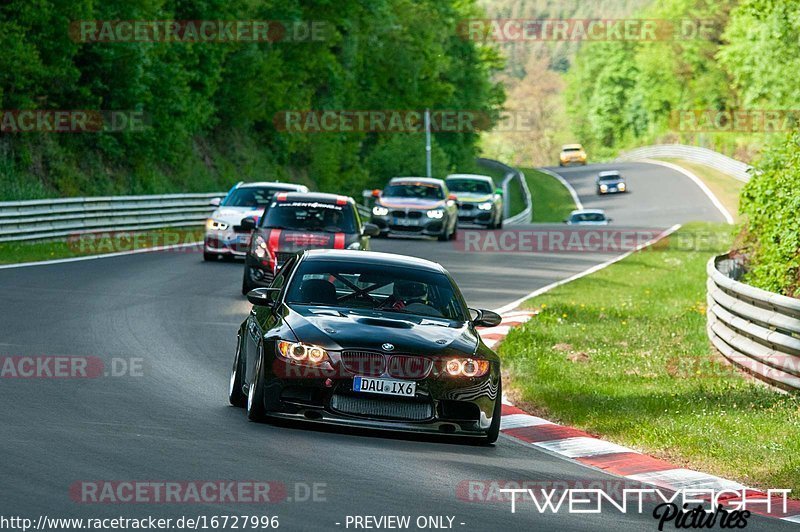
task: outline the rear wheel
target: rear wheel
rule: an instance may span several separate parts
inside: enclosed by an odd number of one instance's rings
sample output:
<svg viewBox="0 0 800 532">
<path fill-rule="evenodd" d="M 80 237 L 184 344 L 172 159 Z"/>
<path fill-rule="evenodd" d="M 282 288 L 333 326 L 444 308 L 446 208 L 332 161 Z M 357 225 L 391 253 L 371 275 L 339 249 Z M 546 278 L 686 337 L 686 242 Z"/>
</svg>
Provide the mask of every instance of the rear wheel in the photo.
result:
<svg viewBox="0 0 800 532">
<path fill-rule="evenodd" d="M 254 376 L 253 381 L 250 385 L 248 390 L 247 405 L 247 414 L 249 421 L 263 421 L 266 412 L 264 404 L 264 381 L 262 363 L 263 365 L 263 349 L 259 347 L 258 357 L 256 361 Z"/>
<path fill-rule="evenodd" d="M 243 392 L 242 381 L 243 370 L 242 369 L 241 346 L 241 338 L 240 334 L 237 338 L 237 346 L 230 378 L 229 387 L 229 401 L 232 406 L 241 407 L 245 407 L 247 398 Z"/>
</svg>

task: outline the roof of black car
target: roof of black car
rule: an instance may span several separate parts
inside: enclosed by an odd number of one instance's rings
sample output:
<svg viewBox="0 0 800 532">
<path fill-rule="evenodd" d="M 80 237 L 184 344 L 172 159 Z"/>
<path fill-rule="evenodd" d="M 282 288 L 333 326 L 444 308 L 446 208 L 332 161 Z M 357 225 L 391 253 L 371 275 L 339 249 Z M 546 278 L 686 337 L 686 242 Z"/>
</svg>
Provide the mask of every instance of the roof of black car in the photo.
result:
<svg viewBox="0 0 800 532">
<path fill-rule="evenodd" d="M 309 250 L 304 252 L 305 260 L 329 260 L 355 262 L 361 264 L 382 264 L 400 267 L 406 267 L 420 269 L 439 273 L 443 273 L 444 269 L 440 264 L 427 260 L 414 257 L 390 253 L 374 252 L 369 252 L 357 250 L 344 250 L 319 249 L 315 250 Z"/>
<path fill-rule="evenodd" d="M 288 193 L 279 194 L 274 197 L 278 201 L 298 201 L 309 202 L 332 203 L 337 203 L 341 204 L 346 203 L 354 203 L 353 199 L 347 196 L 332 194 L 328 193 L 314 192 L 303 193 L 299 192 L 286 192 Z"/>
</svg>

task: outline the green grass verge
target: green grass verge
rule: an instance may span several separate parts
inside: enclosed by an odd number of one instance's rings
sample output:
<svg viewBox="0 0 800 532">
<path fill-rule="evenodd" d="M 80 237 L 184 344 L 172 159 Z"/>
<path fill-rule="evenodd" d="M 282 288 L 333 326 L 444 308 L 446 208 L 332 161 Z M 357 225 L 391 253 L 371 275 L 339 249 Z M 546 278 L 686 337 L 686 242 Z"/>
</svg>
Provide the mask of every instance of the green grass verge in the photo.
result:
<svg viewBox="0 0 800 532">
<path fill-rule="evenodd" d="M 538 308 L 542 311 L 523 327 L 512 330 L 500 348 L 513 401 L 553 420 L 576 426 L 606 439 L 667 459 L 673 463 L 730 478 L 757 487 L 800 489 L 800 397 L 783 394 L 743 376 L 712 351 L 705 330 L 705 265 L 710 255 L 723 251 L 731 237 L 729 226 L 713 224 L 690 224 L 652 249 L 639 252 L 599 272 L 557 288 L 523 304 L 527 308 Z M 702 243 L 692 250 L 691 242 Z"/>
<path fill-rule="evenodd" d="M 134 250 L 160 246 L 165 246 L 202 241 L 204 234 L 204 228 L 167 228 L 150 231 L 103 233 L 79 236 L 74 239 L 28 242 L 0 242 L 0 264 L 9 264 L 68 258 Z"/>
<path fill-rule="evenodd" d="M 704 165 L 690 162 L 678 159 L 662 159 L 682 167 L 690 171 L 699 177 L 709 188 L 731 214 L 738 223 L 739 220 L 739 198 L 745 183 L 717 170 Z"/>
<path fill-rule="evenodd" d="M 536 223 L 559 223 L 566 219 L 571 211 L 576 208 L 573 200 L 568 190 L 556 179 L 549 175 L 532 168 L 525 168 L 521 170 L 525 173 L 527 183 L 532 196 L 534 205 L 532 221 Z"/>
</svg>

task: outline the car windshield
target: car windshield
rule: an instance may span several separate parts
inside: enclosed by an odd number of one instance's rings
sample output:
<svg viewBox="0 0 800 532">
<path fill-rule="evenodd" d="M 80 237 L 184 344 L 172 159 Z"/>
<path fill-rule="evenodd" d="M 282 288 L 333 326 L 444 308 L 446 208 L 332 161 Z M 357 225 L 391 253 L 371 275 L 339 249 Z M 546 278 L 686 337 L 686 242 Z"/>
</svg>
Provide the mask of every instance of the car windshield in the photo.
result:
<svg viewBox="0 0 800 532">
<path fill-rule="evenodd" d="M 391 266 L 384 264 L 368 264 L 340 261 L 309 260 L 300 263 L 287 290 L 286 304 L 333 307 L 415 315 L 466 322 L 468 314 L 463 300 L 447 276 L 440 273 L 411 268 Z"/>
<path fill-rule="evenodd" d="M 340 233 L 356 233 L 356 222 L 353 210 L 349 204 L 341 205 L 311 201 L 286 201 L 272 203 L 261 221 L 261 227 L 279 228 L 284 229 Z"/>
<path fill-rule="evenodd" d="M 453 178 L 455 179 L 448 179 L 446 182 L 451 192 L 471 193 L 482 194 L 492 194 L 492 185 L 486 181 L 469 179 Z"/>
<path fill-rule="evenodd" d="M 221 206 L 234 207 L 264 207 L 270 203 L 275 193 L 282 189 L 267 187 L 242 187 L 234 190 L 221 202 Z"/>
<path fill-rule="evenodd" d="M 444 199 L 444 194 L 442 189 L 439 185 L 426 183 L 398 183 L 387 186 L 383 191 L 382 196 L 387 197 L 399 197 L 416 198 L 438 200 Z"/>
<path fill-rule="evenodd" d="M 602 222 L 606 220 L 604 214 L 600 213 L 579 213 L 571 216 L 571 222 Z"/>
<path fill-rule="evenodd" d="M 612 174 L 608 175 L 605 175 L 599 176 L 599 181 L 603 182 L 604 181 L 616 181 L 620 179 L 620 175 L 618 174 Z"/>
<path fill-rule="evenodd" d="M 580 147 L 565 147 L 561 150 L 564 152 L 575 152 L 580 151 L 583 149 Z"/>
</svg>

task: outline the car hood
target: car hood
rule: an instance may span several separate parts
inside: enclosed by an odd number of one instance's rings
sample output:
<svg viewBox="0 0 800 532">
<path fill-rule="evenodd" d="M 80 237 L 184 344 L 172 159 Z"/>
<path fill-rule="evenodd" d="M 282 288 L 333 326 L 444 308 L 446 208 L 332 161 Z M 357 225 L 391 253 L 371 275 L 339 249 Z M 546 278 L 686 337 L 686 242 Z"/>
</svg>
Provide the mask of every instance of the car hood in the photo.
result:
<svg viewBox="0 0 800 532">
<path fill-rule="evenodd" d="M 462 203 L 481 203 L 493 200 L 493 194 L 467 193 L 456 193 L 457 200 Z"/>
<path fill-rule="evenodd" d="M 309 249 L 344 249 L 349 245 L 358 240 L 358 234 L 324 232 L 281 229 L 267 229 L 260 230 L 272 251 L 285 252 L 296 252 Z"/>
<path fill-rule="evenodd" d="M 249 217 L 253 217 L 257 220 L 263 215 L 264 207 L 219 207 L 211 215 L 212 218 L 231 225 L 239 225 L 244 218 Z"/>
<path fill-rule="evenodd" d="M 444 207 L 445 203 L 445 200 L 434 200 L 418 198 L 385 198 L 381 197 L 378 202 L 382 206 L 393 209 L 415 209 L 424 210 Z"/>
<path fill-rule="evenodd" d="M 359 349 L 396 353 L 427 355 L 451 356 L 455 354 L 474 354 L 480 341 L 477 335 L 467 322 L 453 322 L 437 318 L 427 318 L 420 316 L 364 310 L 353 311 L 293 304 L 286 314 L 286 320 L 299 341 L 310 343 L 330 350 Z M 395 347 L 390 351 L 384 350 L 383 345 L 388 343 Z"/>
</svg>

